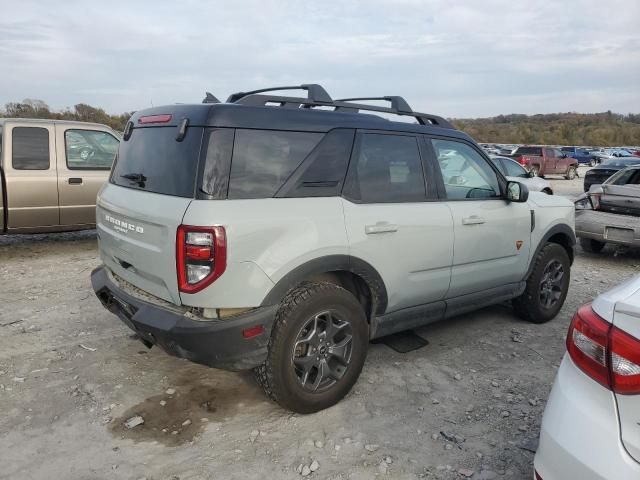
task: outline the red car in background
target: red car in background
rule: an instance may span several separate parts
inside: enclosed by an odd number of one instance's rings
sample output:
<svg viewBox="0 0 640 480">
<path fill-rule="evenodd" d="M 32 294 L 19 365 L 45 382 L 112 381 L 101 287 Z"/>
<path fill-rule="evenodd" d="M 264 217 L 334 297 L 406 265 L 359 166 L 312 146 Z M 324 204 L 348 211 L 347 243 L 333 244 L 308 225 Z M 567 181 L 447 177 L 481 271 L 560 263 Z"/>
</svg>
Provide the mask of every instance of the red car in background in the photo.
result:
<svg viewBox="0 0 640 480">
<path fill-rule="evenodd" d="M 535 175 L 542 177 L 550 174 L 561 175 L 570 180 L 575 178 L 577 174 L 578 161 L 574 158 L 570 157 L 563 153 L 557 148 L 542 146 L 522 146 L 517 148 L 513 154 L 509 156 L 522 165 Z"/>
</svg>

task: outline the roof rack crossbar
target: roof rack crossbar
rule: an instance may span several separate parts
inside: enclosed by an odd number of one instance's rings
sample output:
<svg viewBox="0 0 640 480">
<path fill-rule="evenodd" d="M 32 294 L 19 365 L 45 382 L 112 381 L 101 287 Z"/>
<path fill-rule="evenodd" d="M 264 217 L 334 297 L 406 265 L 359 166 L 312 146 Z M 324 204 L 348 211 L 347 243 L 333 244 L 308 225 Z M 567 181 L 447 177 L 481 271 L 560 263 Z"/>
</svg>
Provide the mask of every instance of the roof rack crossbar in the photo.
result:
<svg viewBox="0 0 640 480">
<path fill-rule="evenodd" d="M 421 125 L 433 125 L 443 128 L 454 129 L 455 127 L 445 119 L 440 116 L 412 111 L 408 105 L 403 109 L 393 108 L 393 102 L 391 108 L 382 106 L 367 104 L 354 103 L 350 100 L 359 100 L 361 99 L 344 99 L 327 102 L 317 102 L 309 99 L 294 97 L 252 94 L 247 93 L 247 96 L 238 98 L 235 103 L 250 106 L 264 106 L 268 104 L 277 104 L 277 106 L 288 108 L 311 108 L 315 106 L 320 107 L 334 107 L 334 111 L 338 111 L 348 113 L 357 113 L 360 111 L 366 111 L 395 114 L 396 115 L 414 117 Z M 366 97 L 361 100 L 380 99 L 401 98 L 400 97 Z M 265 89 L 269 91 L 272 89 Z"/>
<path fill-rule="evenodd" d="M 304 84 L 296 86 L 288 86 L 274 87 L 244 92 L 238 92 L 230 95 L 227 100 L 228 103 L 234 103 L 247 96 L 271 91 L 290 90 L 305 90 L 309 93 L 307 99 L 313 102 L 331 103 L 332 99 L 325 89 L 320 84 Z"/>
<path fill-rule="evenodd" d="M 395 109 L 399 112 L 407 113 L 411 113 L 413 112 L 411 108 L 404 98 L 400 96 L 385 96 L 381 97 L 357 97 L 351 98 L 337 99 L 336 102 L 364 101 L 377 100 L 389 101 L 391 104 L 391 109 Z"/>
</svg>

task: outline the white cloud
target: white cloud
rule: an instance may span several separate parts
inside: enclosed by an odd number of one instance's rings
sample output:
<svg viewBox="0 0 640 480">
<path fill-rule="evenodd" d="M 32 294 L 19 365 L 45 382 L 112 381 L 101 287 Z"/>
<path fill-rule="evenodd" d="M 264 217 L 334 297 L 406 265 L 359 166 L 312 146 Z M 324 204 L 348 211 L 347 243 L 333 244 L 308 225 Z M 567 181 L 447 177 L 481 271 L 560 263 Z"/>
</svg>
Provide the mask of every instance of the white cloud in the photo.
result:
<svg viewBox="0 0 640 480">
<path fill-rule="evenodd" d="M 0 104 L 28 97 L 43 99 L 56 109 L 82 102 L 98 105 L 113 113 L 165 103 L 199 101 L 207 89 L 222 98 L 234 91 L 280 84 L 322 82 L 334 97 L 401 94 L 415 107 L 447 116 L 481 116 L 512 112 L 595 111 L 640 111 L 640 32 L 637 26 L 640 4 L 637 0 L 582 0 L 513 2 L 506 0 L 424 0 L 372 0 L 319 2 L 239 0 L 232 2 L 169 2 L 149 0 L 98 2 L 75 1 L 59 2 L 53 10 L 49 2 L 24 0 L 6 5 L 0 21 Z"/>
</svg>

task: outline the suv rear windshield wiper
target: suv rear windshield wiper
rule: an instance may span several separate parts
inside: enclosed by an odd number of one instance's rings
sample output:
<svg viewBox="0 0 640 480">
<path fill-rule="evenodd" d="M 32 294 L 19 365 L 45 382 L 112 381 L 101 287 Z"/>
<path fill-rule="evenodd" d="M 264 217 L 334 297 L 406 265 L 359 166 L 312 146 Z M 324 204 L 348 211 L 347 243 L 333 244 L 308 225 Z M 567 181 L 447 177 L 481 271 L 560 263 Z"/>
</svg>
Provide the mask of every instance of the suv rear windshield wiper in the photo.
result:
<svg viewBox="0 0 640 480">
<path fill-rule="evenodd" d="M 148 178 L 141 173 L 127 173 L 129 174 L 120 175 L 120 177 L 127 179 L 133 182 L 138 184 L 141 188 L 144 188 L 144 184 Z"/>
</svg>

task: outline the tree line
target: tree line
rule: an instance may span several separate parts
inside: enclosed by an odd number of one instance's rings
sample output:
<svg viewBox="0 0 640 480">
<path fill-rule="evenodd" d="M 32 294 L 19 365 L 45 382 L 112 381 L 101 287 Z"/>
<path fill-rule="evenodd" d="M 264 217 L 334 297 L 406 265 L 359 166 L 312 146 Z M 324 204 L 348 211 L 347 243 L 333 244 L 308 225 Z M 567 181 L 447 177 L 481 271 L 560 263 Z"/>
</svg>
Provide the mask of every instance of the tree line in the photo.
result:
<svg viewBox="0 0 640 480">
<path fill-rule="evenodd" d="M 466 132 L 479 142 L 488 143 L 542 144 L 561 145 L 612 146 L 640 146 L 640 114 L 621 115 L 609 112 L 586 114 L 564 113 L 528 115 L 519 114 L 501 115 L 489 118 L 459 119 L 452 120 L 456 127 Z M 0 117 L 39 118 L 84 121 L 105 124 L 118 131 L 122 131 L 133 111 L 115 115 L 107 113 L 104 109 L 81 103 L 75 105 L 73 109 L 67 108 L 61 111 L 52 111 L 44 101 L 35 99 L 26 99 L 21 102 L 13 102 L 5 104 L 4 111 L 0 110 Z"/>
</svg>

